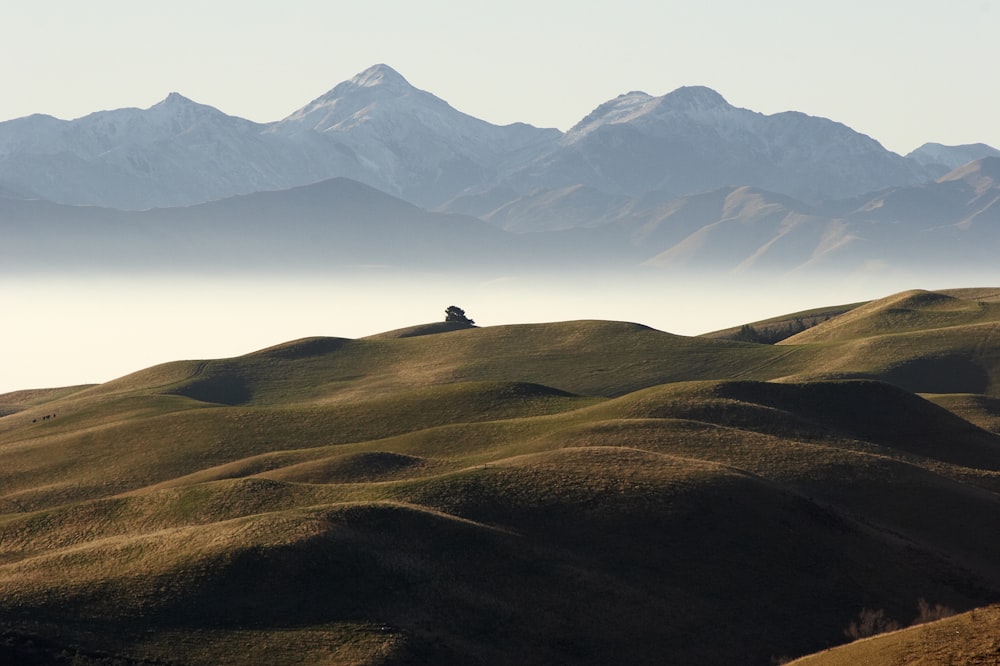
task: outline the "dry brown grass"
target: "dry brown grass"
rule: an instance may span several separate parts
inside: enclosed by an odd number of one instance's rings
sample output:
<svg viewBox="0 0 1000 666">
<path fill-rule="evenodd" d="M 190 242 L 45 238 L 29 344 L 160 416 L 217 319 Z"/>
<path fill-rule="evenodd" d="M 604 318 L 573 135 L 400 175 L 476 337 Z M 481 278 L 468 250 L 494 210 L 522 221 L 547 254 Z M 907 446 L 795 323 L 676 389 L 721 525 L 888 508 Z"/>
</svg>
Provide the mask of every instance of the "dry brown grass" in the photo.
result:
<svg viewBox="0 0 1000 666">
<path fill-rule="evenodd" d="M 961 665 L 968 666 L 979 664 L 988 665 L 1000 663 L 1000 607 L 993 606 L 974 610 L 957 616 L 869 638 L 790 662 L 796 666 L 884 666 L 892 664 L 923 666 Z"/>
<path fill-rule="evenodd" d="M 238 358 L 164 364 L 97 387 L 11 397 L 18 410 L 0 418 L 0 630 L 14 651 L 36 636 L 36 648 L 94 657 L 217 663 L 728 663 L 767 664 L 774 655 L 805 653 L 841 640 L 843 628 L 865 606 L 909 622 L 920 597 L 963 610 L 1000 598 L 1000 547 L 991 536 L 1000 519 L 1000 448 L 992 393 L 1000 363 L 988 294 L 932 295 L 914 291 L 859 308 L 813 341 L 773 346 L 674 336 L 634 324 L 583 322 L 433 332 L 422 327 L 361 340 L 312 337 Z M 939 373 L 950 368 L 960 389 L 986 376 L 983 391 L 938 392 L 925 401 L 904 389 Z M 865 381 L 815 381 L 823 377 L 858 377 Z M 895 378 L 900 387 L 871 380 Z"/>
</svg>

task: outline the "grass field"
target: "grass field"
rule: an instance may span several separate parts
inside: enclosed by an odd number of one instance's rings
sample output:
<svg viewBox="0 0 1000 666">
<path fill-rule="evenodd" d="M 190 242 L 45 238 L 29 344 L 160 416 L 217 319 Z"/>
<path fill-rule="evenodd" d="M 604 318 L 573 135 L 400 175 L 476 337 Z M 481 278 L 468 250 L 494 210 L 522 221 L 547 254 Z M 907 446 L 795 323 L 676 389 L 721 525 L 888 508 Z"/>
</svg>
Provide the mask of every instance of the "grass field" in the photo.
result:
<svg viewBox="0 0 1000 666">
<path fill-rule="evenodd" d="M 774 345 L 672 335 L 635 324 L 598 321 L 474 328 L 429 324 L 361 339 L 307 338 L 235 358 L 163 364 L 101 385 L 0 395 L 0 660 L 27 663 L 314 664 L 499 663 L 769 664 L 846 643 L 844 630 L 863 608 L 878 609 L 909 625 L 921 599 L 965 612 L 1000 602 L 1000 371 L 1000 306 L 993 289 L 907 293 L 852 307 L 820 308 L 771 321 L 809 320 L 809 328 Z"/>
<path fill-rule="evenodd" d="M 790 663 L 796 666 L 881 666 L 887 664 L 912 664 L 917 666 L 993 664 L 1000 663 L 1000 607 L 992 606 L 970 611 L 961 615 L 857 641 L 848 645 L 805 657 Z"/>
</svg>

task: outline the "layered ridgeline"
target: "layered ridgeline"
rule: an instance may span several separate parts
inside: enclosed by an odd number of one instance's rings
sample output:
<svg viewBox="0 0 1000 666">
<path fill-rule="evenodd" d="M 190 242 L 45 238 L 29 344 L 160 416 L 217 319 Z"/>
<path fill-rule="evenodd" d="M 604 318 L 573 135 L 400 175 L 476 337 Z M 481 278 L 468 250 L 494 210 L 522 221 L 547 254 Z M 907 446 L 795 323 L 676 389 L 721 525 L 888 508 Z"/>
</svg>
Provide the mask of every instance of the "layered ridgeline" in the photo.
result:
<svg viewBox="0 0 1000 666">
<path fill-rule="evenodd" d="M 545 271 L 638 268 L 642 270 L 791 273 L 830 271 L 882 275 L 966 272 L 978 282 L 993 267 L 1000 207 L 1000 152 L 987 145 L 946 146 L 928 143 L 904 157 L 836 121 L 793 112 L 766 115 L 734 106 L 708 87 L 685 87 L 661 96 L 631 91 L 601 105 L 566 132 L 522 124 L 498 126 L 462 113 L 384 65 L 375 65 L 274 123 L 253 123 L 173 93 L 151 108 L 102 111 L 71 121 L 36 115 L 0 123 L 0 271 L 7 273 L 67 271 L 297 271 L 377 265 L 395 268 L 485 266 Z"/>
<path fill-rule="evenodd" d="M 921 600 L 962 612 L 1000 601 L 1000 544 L 993 535 L 1000 513 L 1000 289 L 908 293 L 857 306 L 828 308 L 785 317 L 805 329 L 771 346 L 716 337 L 682 337 L 627 323 L 591 321 L 475 328 L 460 324 L 431 324 L 360 339 L 309 338 L 229 359 L 167 363 L 97 386 L 21 392 L 0 396 L 0 656 L 10 661 L 96 663 L 618 663 L 765 664 L 838 645 L 863 609 L 876 609 L 906 625 L 917 617 Z M 749 324 L 742 332 L 781 327 L 773 321 Z"/>
<path fill-rule="evenodd" d="M 966 163 L 998 153 L 987 145 L 949 146 L 927 144 L 905 157 L 887 150 L 874 139 L 834 121 L 795 112 L 766 115 L 732 105 L 708 87 L 688 86 L 660 96 L 632 91 L 600 105 L 566 132 L 518 123 L 500 127 L 463 113 L 429 92 L 418 89 L 387 65 L 374 65 L 274 123 L 254 123 L 172 93 L 154 107 L 99 111 L 71 121 L 39 114 L 0 123 L 0 190 L 62 203 L 134 209 L 188 205 L 261 191 L 286 189 L 336 177 L 355 179 L 417 205 L 485 216 L 504 206 L 525 206 L 524 197 L 557 196 L 567 188 L 590 188 L 604 197 L 677 197 L 722 187 L 751 186 L 812 202 L 854 196 L 889 187 L 912 186 L 931 181 Z"/>
<path fill-rule="evenodd" d="M 661 273 L 770 276 L 863 275 L 869 278 L 909 273 L 927 280 L 929 270 L 944 275 L 993 275 L 996 265 L 993 249 L 1000 243 L 1000 157 L 986 157 L 963 166 L 930 183 L 814 205 L 753 187 L 728 187 L 677 198 L 610 196 L 592 188 L 572 187 L 555 193 L 542 190 L 479 218 L 464 214 L 428 211 L 355 180 L 336 178 L 285 190 L 253 193 L 187 207 L 131 211 L 0 196 L 0 274 L 107 272 L 160 272 L 239 273 L 341 271 L 373 266 L 402 270 L 420 269 L 453 273 L 472 269 L 506 275 L 518 271 L 546 275 L 607 270 L 641 271 L 642 276 Z"/>
<path fill-rule="evenodd" d="M 130 108 L 96 112 L 76 120 L 62 120 L 40 114 L 0 123 L 0 182 L 55 202 L 138 209 L 187 205 L 260 191 L 284 189 L 335 177 L 349 177 L 423 205 L 438 202 L 473 183 L 493 177 L 504 160 L 533 155 L 536 144 L 547 142 L 561 133 L 520 124 L 499 127 L 459 112 L 439 98 L 413 87 L 390 67 L 377 64 L 279 121 L 259 125 L 173 93 L 149 109 Z"/>
</svg>

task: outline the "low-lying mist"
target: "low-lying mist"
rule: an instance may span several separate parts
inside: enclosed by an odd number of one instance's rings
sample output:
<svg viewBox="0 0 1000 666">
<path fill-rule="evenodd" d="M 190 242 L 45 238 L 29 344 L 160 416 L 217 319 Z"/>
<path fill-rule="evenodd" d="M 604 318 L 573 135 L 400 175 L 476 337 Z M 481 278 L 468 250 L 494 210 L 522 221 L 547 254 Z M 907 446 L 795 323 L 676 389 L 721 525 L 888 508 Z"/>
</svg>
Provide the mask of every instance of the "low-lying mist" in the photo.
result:
<svg viewBox="0 0 1000 666">
<path fill-rule="evenodd" d="M 492 274 L 396 273 L 375 267 L 331 274 L 282 276 L 255 275 L 211 276 L 133 274 L 74 276 L 66 275 L 0 276 L 5 326 L 0 355 L 0 392 L 102 382 L 155 364 L 182 359 L 231 357 L 289 340 L 311 336 L 360 337 L 415 324 L 443 320 L 445 307 L 458 304 L 480 326 L 587 319 L 632 321 L 675 334 L 695 335 L 800 310 L 868 300 L 911 288 L 935 289 L 1000 284 L 1000 275 L 938 275 L 919 279 L 907 274 L 780 278 L 667 274 L 658 272 L 512 275 Z"/>
</svg>

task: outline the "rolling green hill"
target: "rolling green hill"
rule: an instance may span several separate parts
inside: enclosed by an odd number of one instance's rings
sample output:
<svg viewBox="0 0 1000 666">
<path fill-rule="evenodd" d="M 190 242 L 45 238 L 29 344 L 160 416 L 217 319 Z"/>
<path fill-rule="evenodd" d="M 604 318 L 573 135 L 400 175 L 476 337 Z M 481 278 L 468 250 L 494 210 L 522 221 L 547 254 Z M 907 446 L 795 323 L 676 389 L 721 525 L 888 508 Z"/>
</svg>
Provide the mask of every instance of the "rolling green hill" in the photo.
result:
<svg viewBox="0 0 1000 666">
<path fill-rule="evenodd" d="M 167 363 L 101 385 L 0 395 L 0 658 L 28 663 L 312 664 L 495 663 L 618 663 L 765 664 L 843 643 L 844 629 L 863 608 L 879 608 L 908 624 L 921 598 L 962 611 L 1000 601 L 1000 422 L 999 307 L 988 289 L 946 292 L 909 292 L 836 312 L 777 345 L 671 335 L 636 324 L 596 321 L 475 328 L 428 324 L 361 339 L 307 338 L 229 359 Z"/>
</svg>

